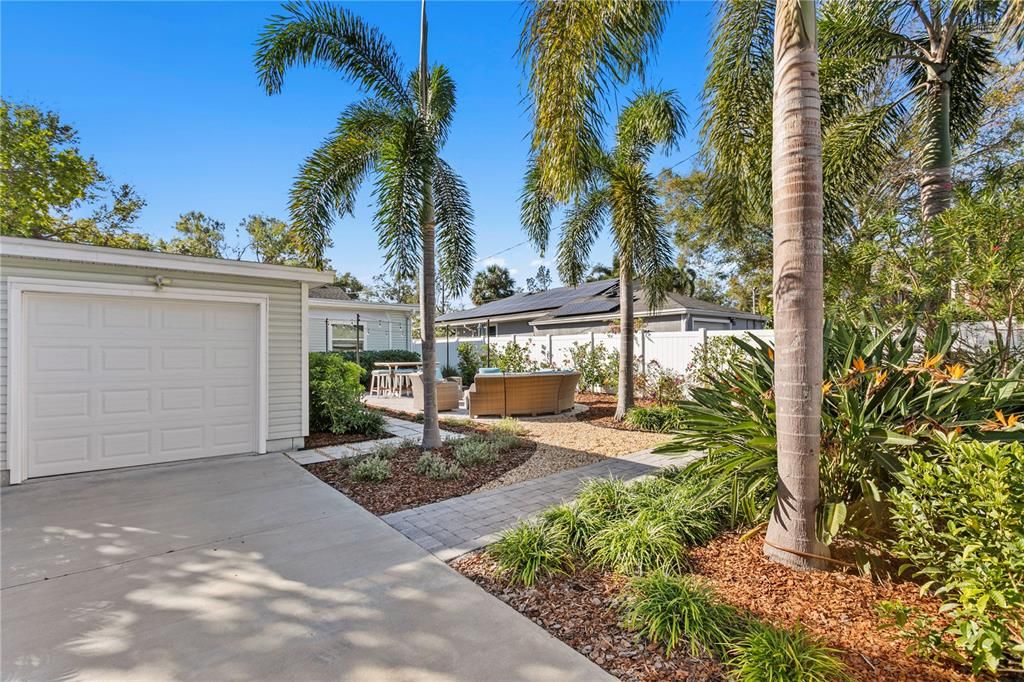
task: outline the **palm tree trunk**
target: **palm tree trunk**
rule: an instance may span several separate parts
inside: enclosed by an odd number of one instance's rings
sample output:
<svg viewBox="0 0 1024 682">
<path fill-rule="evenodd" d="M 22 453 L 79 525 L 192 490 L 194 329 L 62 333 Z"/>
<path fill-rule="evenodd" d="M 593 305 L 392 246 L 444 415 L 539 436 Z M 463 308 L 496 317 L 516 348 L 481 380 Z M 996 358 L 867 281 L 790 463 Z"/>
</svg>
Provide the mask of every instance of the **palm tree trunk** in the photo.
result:
<svg viewBox="0 0 1024 682">
<path fill-rule="evenodd" d="M 437 371 L 435 333 L 435 305 L 436 301 L 435 282 L 436 269 L 435 258 L 435 215 L 432 191 L 432 168 L 425 173 L 421 219 L 422 240 L 423 246 L 420 289 L 421 349 L 423 365 L 422 380 L 424 394 L 423 399 L 423 435 L 421 446 L 424 450 L 431 450 L 441 446 L 436 394 L 436 375 Z M 427 26 L 425 0 L 421 4 L 421 37 L 419 70 L 421 115 L 426 116 L 429 105 L 427 68 Z"/>
<path fill-rule="evenodd" d="M 819 469 L 821 386 L 823 373 L 823 238 L 822 153 L 815 4 L 813 0 L 779 0 L 775 22 L 772 168 L 775 353 L 775 395 L 777 414 L 778 499 L 768 526 L 764 551 L 771 559 L 802 569 L 821 568 L 823 562 L 807 555 L 827 555 L 828 549 L 816 537 L 816 515 L 819 498 Z"/>
<path fill-rule="evenodd" d="M 929 67 L 926 101 L 928 119 L 927 124 L 927 137 L 924 143 L 924 155 L 921 174 L 920 195 L 922 219 L 927 222 L 950 208 L 952 201 L 952 152 L 950 130 L 950 93 L 949 68 L 944 68 L 940 71 Z"/>
<path fill-rule="evenodd" d="M 634 378 L 633 374 L 634 346 L 634 316 L 633 285 L 630 268 L 623 263 L 627 259 L 620 259 L 619 281 L 620 329 L 620 342 L 619 367 L 617 393 L 617 405 L 614 417 L 615 421 L 624 419 L 626 412 L 633 406 L 634 396 Z"/>
</svg>

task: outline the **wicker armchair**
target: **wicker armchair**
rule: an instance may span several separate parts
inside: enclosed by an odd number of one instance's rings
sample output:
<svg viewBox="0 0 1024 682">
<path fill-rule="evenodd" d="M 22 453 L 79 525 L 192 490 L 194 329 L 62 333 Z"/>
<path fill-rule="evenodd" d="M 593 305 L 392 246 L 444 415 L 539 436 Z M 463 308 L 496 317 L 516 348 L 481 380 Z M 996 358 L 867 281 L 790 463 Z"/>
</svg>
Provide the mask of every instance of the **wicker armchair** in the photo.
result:
<svg viewBox="0 0 1024 682">
<path fill-rule="evenodd" d="M 470 417 L 487 416 L 536 416 L 542 414 L 555 414 L 573 409 L 575 392 L 580 373 L 568 372 L 550 372 L 503 374 L 478 374 L 466 395 L 466 406 Z"/>
<path fill-rule="evenodd" d="M 438 411 L 449 411 L 458 409 L 462 394 L 461 383 L 445 380 L 437 380 L 435 386 Z M 413 401 L 414 410 L 422 411 L 424 394 L 422 373 L 411 374 Z"/>
</svg>

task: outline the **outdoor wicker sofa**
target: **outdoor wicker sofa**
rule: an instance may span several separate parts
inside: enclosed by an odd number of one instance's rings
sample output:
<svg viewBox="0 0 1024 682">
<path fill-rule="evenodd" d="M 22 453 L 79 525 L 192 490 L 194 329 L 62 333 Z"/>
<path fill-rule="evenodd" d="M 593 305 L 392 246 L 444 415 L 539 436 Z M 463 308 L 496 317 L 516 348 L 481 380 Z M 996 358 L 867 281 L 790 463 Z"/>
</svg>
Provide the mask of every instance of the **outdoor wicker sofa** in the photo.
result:
<svg viewBox="0 0 1024 682">
<path fill-rule="evenodd" d="M 437 380 L 435 384 L 438 411 L 449 411 L 458 409 L 462 394 L 461 383 L 457 381 L 443 380 Z M 422 411 L 424 394 L 422 376 L 421 372 L 411 375 L 413 402 L 414 410 Z"/>
<path fill-rule="evenodd" d="M 472 385 L 466 393 L 466 406 L 470 417 L 487 416 L 534 416 L 544 414 L 556 414 L 573 409 L 576 388 L 580 375 L 574 371 L 544 371 L 532 373 L 511 373 L 477 374 Z"/>
</svg>

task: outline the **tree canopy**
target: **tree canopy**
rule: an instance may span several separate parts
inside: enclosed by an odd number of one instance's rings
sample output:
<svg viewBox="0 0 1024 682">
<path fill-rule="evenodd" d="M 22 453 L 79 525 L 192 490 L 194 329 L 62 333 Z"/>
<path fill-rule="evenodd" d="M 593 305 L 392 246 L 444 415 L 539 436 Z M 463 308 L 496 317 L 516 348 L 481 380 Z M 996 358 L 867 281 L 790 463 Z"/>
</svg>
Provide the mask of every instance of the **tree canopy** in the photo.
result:
<svg viewBox="0 0 1024 682">
<path fill-rule="evenodd" d="M 478 271 L 474 277 L 470 294 L 470 298 L 474 305 L 480 305 L 486 302 L 506 298 L 515 294 L 517 290 L 515 282 L 509 270 L 497 264 L 490 264 L 483 271 Z"/>
</svg>

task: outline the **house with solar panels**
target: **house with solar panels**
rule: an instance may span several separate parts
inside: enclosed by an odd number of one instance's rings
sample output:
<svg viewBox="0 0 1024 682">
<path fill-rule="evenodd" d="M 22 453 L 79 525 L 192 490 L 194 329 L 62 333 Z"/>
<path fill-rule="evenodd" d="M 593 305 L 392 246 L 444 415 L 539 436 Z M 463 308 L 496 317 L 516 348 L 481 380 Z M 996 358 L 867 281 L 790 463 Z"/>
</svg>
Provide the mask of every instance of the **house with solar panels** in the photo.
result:
<svg viewBox="0 0 1024 682">
<path fill-rule="evenodd" d="M 578 287 L 561 287 L 533 293 L 520 293 L 466 310 L 449 312 L 437 318 L 438 323 L 450 326 L 460 333 L 482 336 L 517 334 L 556 335 L 605 331 L 619 319 L 619 284 L 616 278 L 582 284 Z M 646 293 L 642 287 L 634 287 L 634 316 L 643 320 L 643 328 L 648 331 L 755 330 L 765 328 L 766 317 L 701 300 L 673 291 L 655 310 L 648 309 Z"/>
</svg>

